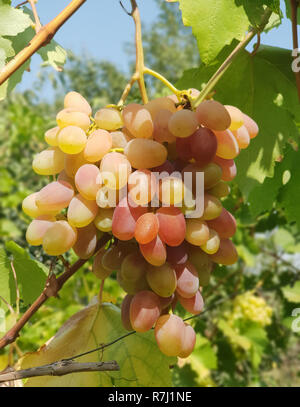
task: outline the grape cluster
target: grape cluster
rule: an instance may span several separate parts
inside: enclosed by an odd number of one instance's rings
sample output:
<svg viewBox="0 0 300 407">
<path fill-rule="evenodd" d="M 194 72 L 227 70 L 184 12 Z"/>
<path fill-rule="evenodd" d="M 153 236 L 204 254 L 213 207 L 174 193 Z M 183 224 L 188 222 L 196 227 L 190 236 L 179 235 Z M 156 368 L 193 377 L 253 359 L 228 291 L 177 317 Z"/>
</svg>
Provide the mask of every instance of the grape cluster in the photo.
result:
<svg viewBox="0 0 300 407">
<path fill-rule="evenodd" d="M 187 357 L 193 350 L 196 338 L 193 328 L 171 312 L 178 301 L 189 313 L 198 314 L 204 307 L 200 288 L 208 283 L 214 263 L 229 265 L 237 262 L 237 252 L 230 238 L 234 235 L 236 228 L 235 218 L 222 206 L 221 200 L 231 192 L 228 183 L 237 175 L 234 159 L 258 133 L 258 127 L 252 119 L 233 106 L 225 106 L 214 100 L 203 101 L 195 111 L 174 96 L 157 98 L 144 105 L 132 103 L 124 107 L 108 106 L 98 110 L 93 119 L 90 104 L 78 92 L 70 92 L 64 98 L 64 109 L 57 114 L 57 126 L 46 132 L 45 139 L 49 147 L 35 156 L 32 169 L 39 175 L 53 176 L 53 181 L 39 191 L 28 196 L 23 202 L 23 211 L 34 219 L 27 228 L 26 238 L 30 245 L 41 245 L 48 255 L 59 256 L 72 248 L 79 258 L 87 259 L 94 255 L 100 232 L 112 234 L 111 245 L 96 252 L 93 263 L 93 273 L 102 280 L 117 270 L 117 281 L 127 294 L 122 304 L 122 321 L 126 329 L 144 333 L 155 326 L 155 337 L 161 351 L 170 356 Z M 202 210 L 197 214 L 198 174 L 204 174 L 202 186 Z M 190 91 L 191 98 L 200 93 L 194 89 Z"/>
</svg>

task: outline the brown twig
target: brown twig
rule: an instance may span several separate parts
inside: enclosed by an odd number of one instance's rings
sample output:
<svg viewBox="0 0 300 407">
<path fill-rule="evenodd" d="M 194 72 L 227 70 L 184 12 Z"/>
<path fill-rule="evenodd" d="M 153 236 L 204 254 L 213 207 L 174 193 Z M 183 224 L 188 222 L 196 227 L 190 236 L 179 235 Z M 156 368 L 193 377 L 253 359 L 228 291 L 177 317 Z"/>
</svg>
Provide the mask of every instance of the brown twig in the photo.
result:
<svg viewBox="0 0 300 407">
<path fill-rule="evenodd" d="M 0 86 L 19 68 L 36 52 L 42 47 L 48 44 L 62 25 L 69 19 L 86 0 L 72 0 L 70 4 L 57 16 L 51 21 L 47 24 L 43 26 L 40 30 L 33 38 L 26 47 L 22 50 L 13 58 L 8 62 L 0 72 Z"/>
<path fill-rule="evenodd" d="M 18 380 L 27 378 L 31 377 L 52 376 L 61 376 L 69 374 L 84 372 L 107 371 L 116 371 L 120 370 L 120 368 L 116 361 L 100 362 L 78 363 L 78 362 L 63 360 L 65 361 L 54 362 L 54 363 L 27 369 L 0 374 L 0 383 L 3 382 Z"/>
<path fill-rule="evenodd" d="M 257 34 L 257 41 L 254 47 L 252 53 L 251 51 L 251 56 L 255 56 L 259 49 L 261 41 L 261 36 L 259 31 Z"/>
<path fill-rule="evenodd" d="M 63 286 L 67 280 L 81 268 L 88 260 L 84 259 L 80 259 L 77 261 L 57 278 L 56 278 L 54 274 L 49 275 L 47 280 L 43 291 L 40 295 L 34 302 L 26 311 L 13 327 L 0 339 L 0 349 L 15 341 L 18 336 L 20 331 L 29 320 L 49 298 L 53 296 L 56 297 L 59 291 Z M 95 252 L 99 250 L 102 246 L 104 246 L 111 237 L 107 234 L 102 237 L 98 242 Z"/>
<path fill-rule="evenodd" d="M 293 50 L 298 50 L 298 30 L 297 23 L 298 25 L 297 18 L 298 5 L 299 6 L 298 0 L 290 0 L 291 10 L 292 31 L 293 45 Z M 295 71 L 295 77 L 297 86 L 298 96 L 299 102 L 300 100 L 300 72 Z M 298 58 L 297 57 L 298 52 L 294 55 L 294 59 Z"/>
<path fill-rule="evenodd" d="M 34 0 L 28 0 L 32 9 L 33 15 L 34 15 L 35 23 L 35 30 L 37 34 L 40 30 L 41 30 L 42 26 L 40 22 L 40 21 L 36 8 Z"/>
</svg>

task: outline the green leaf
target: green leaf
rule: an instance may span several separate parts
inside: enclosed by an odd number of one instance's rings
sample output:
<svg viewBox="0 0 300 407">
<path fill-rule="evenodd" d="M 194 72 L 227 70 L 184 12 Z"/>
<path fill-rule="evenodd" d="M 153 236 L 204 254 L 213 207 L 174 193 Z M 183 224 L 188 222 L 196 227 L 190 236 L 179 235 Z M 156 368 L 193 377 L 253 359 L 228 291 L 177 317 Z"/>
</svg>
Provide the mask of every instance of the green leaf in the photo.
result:
<svg viewBox="0 0 300 407">
<path fill-rule="evenodd" d="M 297 281 L 292 287 L 289 285 L 286 286 L 281 288 L 281 290 L 285 298 L 290 302 L 296 303 L 300 303 L 300 281 Z"/>
<path fill-rule="evenodd" d="M 221 331 L 222 331 L 224 335 L 228 337 L 232 343 L 237 345 L 239 346 L 246 351 L 249 351 L 251 347 L 251 343 L 248 338 L 245 337 L 241 335 L 223 319 L 219 319 L 218 326 Z"/>
<path fill-rule="evenodd" d="M 257 137 L 251 141 L 250 145 L 246 151 L 242 151 L 240 155 L 236 160 L 238 171 L 236 180 L 243 194 L 247 197 L 252 190 L 263 182 L 267 176 L 272 177 L 274 172 L 275 159 L 283 153 L 283 148 L 289 138 L 297 138 L 299 133 L 293 119 L 300 121 L 300 110 L 294 78 L 290 69 L 291 57 L 289 50 L 263 46 L 253 58 L 248 52 L 243 51 L 225 73 L 216 86 L 216 99 L 224 103 L 236 106 L 249 115 L 258 123 L 260 131 Z M 218 67 L 206 67 L 202 65 L 197 69 L 186 71 L 183 77 L 176 85 L 183 90 L 191 87 L 201 89 Z"/>
<path fill-rule="evenodd" d="M 46 46 L 41 48 L 38 52 L 39 56 L 40 55 L 44 62 L 41 66 L 51 66 L 56 70 L 61 72 L 62 68 L 66 61 L 67 52 L 59 45 L 56 41 L 52 40 L 51 43 Z"/>
<path fill-rule="evenodd" d="M 2 334 L 6 332 L 6 319 L 5 312 L 4 308 L 0 307 L 0 333 Z"/>
<path fill-rule="evenodd" d="M 14 36 L 22 32 L 31 25 L 31 20 L 28 15 L 27 15 L 20 9 L 13 8 L 8 5 L 0 5 L 0 36 Z"/>
<path fill-rule="evenodd" d="M 12 241 L 6 243 L 6 249 L 12 254 L 12 258 L 13 264 L 15 269 L 19 288 L 21 296 L 25 306 L 32 303 L 36 298 L 40 295 L 44 288 L 48 272 L 48 268 L 36 260 L 32 259 L 28 253 L 21 247 Z"/>
<path fill-rule="evenodd" d="M 197 362 L 202 364 L 205 368 L 210 369 L 217 369 L 217 358 L 216 354 L 211 345 L 210 341 L 204 337 L 197 335 L 197 339 L 196 343 L 195 348 L 191 357 L 193 359 L 197 359 Z"/>
<path fill-rule="evenodd" d="M 11 270 L 10 260 L 7 255 L 4 249 L 0 247 L 0 295 L 8 304 L 13 304 L 16 298 L 16 289 L 13 277 L 12 268 Z M 0 299 L 0 304 L 2 309 L 7 310 L 7 306 L 4 301 Z"/>
<path fill-rule="evenodd" d="M 193 33 L 197 40 L 201 59 L 205 64 L 209 64 L 214 61 L 219 53 L 225 45 L 229 45 L 233 39 L 242 40 L 249 26 L 249 20 L 242 5 L 237 6 L 236 0 L 200 0 L 196 1 L 192 0 L 179 0 L 184 25 L 192 27 Z"/>
<path fill-rule="evenodd" d="M 153 330 L 142 334 L 133 334 L 108 347 L 102 352 L 95 352 L 80 358 L 79 362 L 105 361 L 116 360 L 120 367 L 120 372 L 101 372 L 73 374 L 62 377 L 46 377 L 29 379 L 26 383 L 25 387 L 62 387 L 66 386 L 85 387 L 104 387 L 108 386 L 127 387 L 145 386 L 150 387 L 161 387 L 171 386 L 171 373 L 169 367 L 176 359 L 167 357 L 160 352 L 155 341 Z M 101 306 L 97 303 L 85 308 L 74 315 L 63 325 L 56 335 L 36 352 L 25 355 L 21 362 L 21 368 L 34 367 L 66 358 L 88 351 L 104 343 L 106 344 L 120 337 L 126 333 L 122 326 L 119 307 L 104 302 Z"/>
</svg>

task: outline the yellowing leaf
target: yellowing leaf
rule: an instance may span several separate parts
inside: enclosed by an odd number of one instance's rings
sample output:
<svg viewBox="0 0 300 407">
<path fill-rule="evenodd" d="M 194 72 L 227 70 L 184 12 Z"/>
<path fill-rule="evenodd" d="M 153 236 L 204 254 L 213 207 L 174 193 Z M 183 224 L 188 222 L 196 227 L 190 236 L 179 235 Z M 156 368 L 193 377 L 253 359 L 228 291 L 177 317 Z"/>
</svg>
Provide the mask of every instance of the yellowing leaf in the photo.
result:
<svg viewBox="0 0 300 407">
<path fill-rule="evenodd" d="M 171 386 L 171 378 L 169 365 L 174 364 L 174 358 L 168 358 L 160 352 L 155 342 L 153 331 L 142 334 L 133 334 L 108 347 L 102 352 L 95 352 L 77 359 L 80 362 L 88 362 L 116 360 L 120 367 L 120 372 L 109 372 L 77 373 L 59 377 L 45 377 L 28 379 L 25 385 L 27 387 L 93 387 L 116 386 L 130 387 L 143 386 Z M 120 309 L 112 304 L 105 303 L 101 305 L 97 303 L 89 306 L 72 316 L 50 340 L 36 352 L 26 354 L 20 361 L 19 366 L 22 369 L 43 365 L 86 352 L 104 343 L 108 343 L 127 333 L 122 326 L 120 316 Z"/>
</svg>

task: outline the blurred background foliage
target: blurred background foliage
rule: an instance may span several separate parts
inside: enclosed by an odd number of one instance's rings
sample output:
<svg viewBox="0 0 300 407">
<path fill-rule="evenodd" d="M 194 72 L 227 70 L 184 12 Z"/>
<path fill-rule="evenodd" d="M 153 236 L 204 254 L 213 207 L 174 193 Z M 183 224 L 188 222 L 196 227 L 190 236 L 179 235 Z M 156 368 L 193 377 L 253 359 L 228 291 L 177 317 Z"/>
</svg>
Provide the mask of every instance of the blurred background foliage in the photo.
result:
<svg viewBox="0 0 300 407">
<path fill-rule="evenodd" d="M 240 257 L 238 263 L 231 267 L 216 267 L 208 284 L 202 289 L 207 309 L 200 318 L 192 320 L 197 332 L 197 345 L 193 354 L 186 360 L 180 360 L 172 371 L 174 386 L 300 386 L 300 334 L 292 331 L 292 327 L 297 328 L 297 313 L 292 316 L 293 311 L 300 302 L 300 284 L 299 279 L 300 258 L 299 230 L 295 224 L 288 223 L 283 211 L 273 208 L 253 219 L 236 184 L 231 182 L 232 193 L 225 203 L 226 208 L 233 210 L 239 226 L 235 239 Z M 62 107 L 64 94 L 70 90 L 76 90 L 89 100 L 94 108 L 117 102 L 127 81 L 127 75 L 109 61 L 98 60 L 88 55 L 75 55 L 69 52 L 65 69 L 59 75 L 48 68 L 44 68 L 31 91 L 11 93 L 5 101 L 1 102 L 0 133 L 0 245 L 12 240 L 26 249 L 25 230 L 30 220 L 22 213 L 21 204 L 25 196 L 39 189 L 46 181 L 35 175 L 31 168 L 32 156 L 44 148 L 44 132 L 54 126 L 56 111 Z M 69 317 L 89 303 L 99 290 L 99 283 L 90 271 L 89 263 L 62 288 L 58 299 L 51 298 L 35 315 L 22 331 L 16 343 L 9 348 L 0 352 L 0 371 L 13 362 L 23 353 L 35 350 L 47 341 Z M 146 63 L 175 83 L 185 70 L 196 66 L 200 63 L 195 40 L 190 30 L 183 26 L 177 8 L 163 2 L 158 2 L 161 9 L 157 21 L 143 32 Z M 105 283 L 104 300 L 119 304 L 124 295 L 113 276 Z M 4 307 L 0 299 L 0 334 L 4 333 L 15 321 L 16 316 Z M 147 84 L 151 97 L 167 94 L 160 82 L 147 78 Z M 50 259 L 37 248 L 28 248 L 30 254 L 48 266 Z M 54 100 L 43 99 L 43 89 L 50 80 L 54 90 Z M 135 87 L 128 100 L 139 100 L 138 91 Z M 132 46 L 126 45 L 128 51 L 134 61 L 134 50 Z M 77 258 L 71 253 L 68 259 L 71 263 Z M 28 306 L 20 302 L 20 313 Z M 178 311 L 184 317 L 184 309 Z"/>
</svg>

